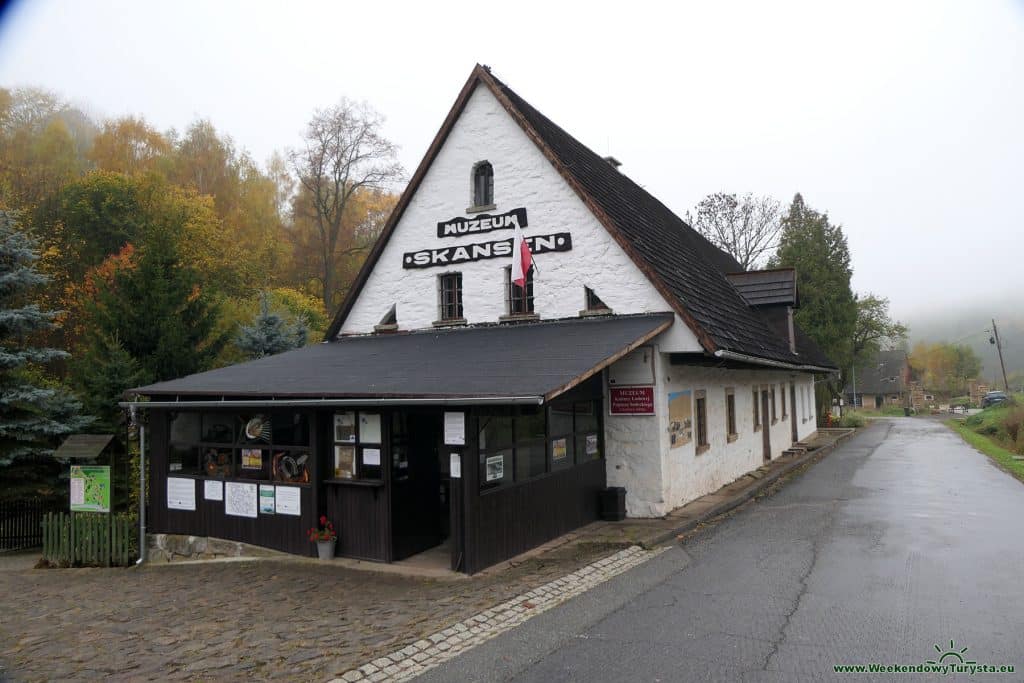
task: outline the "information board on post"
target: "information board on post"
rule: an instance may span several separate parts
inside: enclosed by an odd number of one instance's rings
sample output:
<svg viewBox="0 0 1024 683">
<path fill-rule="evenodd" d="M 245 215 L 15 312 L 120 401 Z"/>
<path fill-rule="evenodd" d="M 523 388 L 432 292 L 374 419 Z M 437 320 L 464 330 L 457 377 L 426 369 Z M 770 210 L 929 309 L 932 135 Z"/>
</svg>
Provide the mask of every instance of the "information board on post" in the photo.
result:
<svg viewBox="0 0 1024 683">
<path fill-rule="evenodd" d="M 110 513 L 111 502 L 110 466 L 72 466 L 70 473 L 70 510 L 74 512 L 93 512 Z"/>
</svg>

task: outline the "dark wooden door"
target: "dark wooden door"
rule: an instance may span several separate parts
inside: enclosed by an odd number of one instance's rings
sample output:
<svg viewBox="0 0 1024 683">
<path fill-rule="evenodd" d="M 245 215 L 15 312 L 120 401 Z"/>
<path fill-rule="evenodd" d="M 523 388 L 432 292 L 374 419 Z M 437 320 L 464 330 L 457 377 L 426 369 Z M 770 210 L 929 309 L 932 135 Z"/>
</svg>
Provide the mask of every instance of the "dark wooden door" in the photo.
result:
<svg viewBox="0 0 1024 683">
<path fill-rule="evenodd" d="M 441 503 L 439 455 L 442 432 L 442 420 L 440 412 L 410 412 L 407 417 L 407 457 L 399 463 L 392 463 L 392 486 L 391 491 L 393 560 L 400 560 L 440 544 L 443 540 L 440 507 Z"/>
<path fill-rule="evenodd" d="M 769 419 L 770 403 L 769 391 L 762 389 L 761 396 L 762 432 L 763 438 L 763 458 L 765 462 L 771 460 L 771 451 L 770 436 L 771 420 Z"/>
<path fill-rule="evenodd" d="M 792 443 L 797 443 L 798 439 L 797 412 L 795 383 L 791 382 L 789 387 L 790 391 L 791 433 Z"/>
</svg>

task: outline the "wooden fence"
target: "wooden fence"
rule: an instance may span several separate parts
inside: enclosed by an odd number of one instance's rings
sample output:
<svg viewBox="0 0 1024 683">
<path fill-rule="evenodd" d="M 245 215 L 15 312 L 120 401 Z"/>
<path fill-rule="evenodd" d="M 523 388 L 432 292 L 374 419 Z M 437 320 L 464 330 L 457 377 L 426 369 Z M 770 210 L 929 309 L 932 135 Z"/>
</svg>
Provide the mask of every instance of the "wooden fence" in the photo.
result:
<svg viewBox="0 0 1024 683">
<path fill-rule="evenodd" d="M 15 550 L 38 547 L 42 544 L 42 531 L 41 524 L 45 513 L 53 507 L 51 502 L 37 498 L 18 500 L 0 500 L 0 550 Z"/>
<path fill-rule="evenodd" d="M 72 513 L 47 513 L 42 520 L 43 540 L 43 558 L 52 564 L 66 567 L 73 566 L 127 566 L 133 564 L 138 557 L 137 542 L 137 521 L 132 517 L 122 514 Z"/>
</svg>

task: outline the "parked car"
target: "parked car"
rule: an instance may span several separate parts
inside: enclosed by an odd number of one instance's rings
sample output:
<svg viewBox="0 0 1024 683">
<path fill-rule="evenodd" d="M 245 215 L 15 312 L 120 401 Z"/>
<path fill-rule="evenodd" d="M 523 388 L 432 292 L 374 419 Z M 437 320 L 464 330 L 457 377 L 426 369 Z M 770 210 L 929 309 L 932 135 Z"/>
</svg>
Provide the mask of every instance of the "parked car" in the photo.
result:
<svg viewBox="0 0 1024 683">
<path fill-rule="evenodd" d="M 980 407 L 985 408 L 1008 401 L 1009 399 L 1006 393 L 1002 391 L 990 391 L 983 396 Z"/>
</svg>

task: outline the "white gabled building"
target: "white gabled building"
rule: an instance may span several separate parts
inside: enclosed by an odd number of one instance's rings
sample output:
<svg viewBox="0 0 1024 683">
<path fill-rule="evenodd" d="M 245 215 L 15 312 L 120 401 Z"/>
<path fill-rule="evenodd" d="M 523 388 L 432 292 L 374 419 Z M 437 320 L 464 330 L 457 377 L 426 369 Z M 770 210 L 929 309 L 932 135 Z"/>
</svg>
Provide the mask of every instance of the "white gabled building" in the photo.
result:
<svg viewBox="0 0 1024 683">
<path fill-rule="evenodd" d="M 139 389 L 157 416 L 170 407 L 153 436 L 155 494 L 189 487 L 182 478 L 209 478 L 200 461 L 172 462 L 173 452 L 191 453 L 175 426 L 183 413 L 205 430 L 208 411 L 231 409 L 244 424 L 277 410 L 309 424 L 307 443 L 282 450 L 307 453 L 304 516 L 326 514 L 342 527 L 361 530 L 339 540 L 339 554 L 389 561 L 447 542 L 453 568 L 472 573 L 599 517 L 598 494 L 607 487 L 623 487 L 628 516 L 660 516 L 751 471 L 815 432 L 814 375 L 836 368 L 791 322 L 799 302 L 793 270 L 742 272 L 734 259 L 714 247 L 642 188 L 545 117 L 482 67 L 477 65 L 417 170 L 321 345 Z M 228 523 L 218 527 L 215 510 L 190 518 L 176 507 L 152 515 L 164 532 L 212 536 L 232 528 L 231 538 L 297 551 L 260 526 L 260 514 L 242 531 Z M 518 226 L 533 250 L 535 265 L 524 288 L 510 282 L 512 236 Z M 226 480 L 245 473 L 239 467 L 213 473 Z M 275 481 L 278 465 L 267 465 L 266 480 Z M 236 436 L 230 447 L 242 450 L 244 438 Z"/>
</svg>

